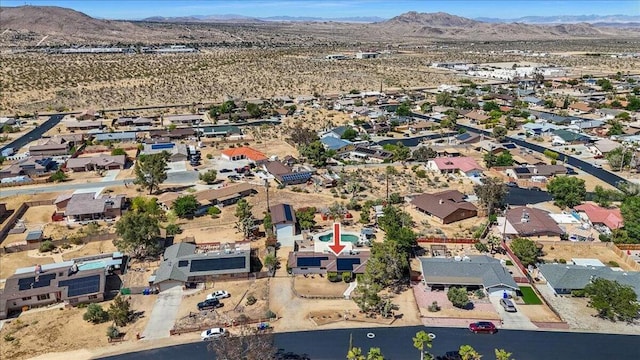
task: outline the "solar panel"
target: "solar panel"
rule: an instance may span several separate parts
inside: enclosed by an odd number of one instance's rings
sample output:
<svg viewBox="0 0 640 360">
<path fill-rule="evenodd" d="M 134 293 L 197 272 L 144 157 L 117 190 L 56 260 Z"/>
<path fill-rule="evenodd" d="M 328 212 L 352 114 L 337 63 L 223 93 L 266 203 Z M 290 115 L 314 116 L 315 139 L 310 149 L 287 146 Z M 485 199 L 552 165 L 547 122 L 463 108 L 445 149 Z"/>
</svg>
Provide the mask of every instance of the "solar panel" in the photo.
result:
<svg viewBox="0 0 640 360">
<path fill-rule="evenodd" d="M 28 290 L 34 288 L 39 288 L 49 286 L 52 280 L 56 278 L 56 273 L 51 273 L 49 274 L 43 274 L 39 275 L 37 283 L 35 280 L 35 277 L 31 277 L 19 279 L 18 282 L 19 290 L 21 291 Z"/>
<path fill-rule="evenodd" d="M 285 219 L 288 221 L 293 221 L 293 218 L 291 206 L 286 204 L 283 206 L 284 210 Z"/>
<path fill-rule="evenodd" d="M 188 260 L 180 260 L 178 263 L 178 267 L 184 267 L 188 266 L 189 262 Z"/>
<path fill-rule="evenodd" d="M 283 181 L 304 181 L 308 180 L 311 176 L 311 174 L 307 172 L 303 172 L 299 173 L 293 173 L 285 175 L 282 176 Z"/>
<path fill-rule="evenodd" d="M 235 257 L 219 258 L 207 259 L 191 260 L 190 272 L 215 271 L 237 269 L 244 269 L 246 266 L 246 258 L 243 256 L 239 257 Z"/>
<path fill-rule="evenodd" d="M 351 258 L 349 259 L 337 259 L 337 271 L 352 271 L 353 269 L 353 265 L 356 264 L 360 264 L 360 258 Z"/>
<path fill-rule="evenodd" d="M 174 147 L 174 144 L 172 143 L 165 143 L 161 144 L 153 144 L 151 145 L 151 149 L 157 150 L 158 149 L 170 149 Z"/>
<path fill-rule="evenodd" d="M 520 174 L 525 174 L 530 173 L 530 170 L 527 168 L 514 168 L 515 173 Z"/>
<path fill-rule="evenodd" d="M 87 294 L 91 294 L 100 292 L 100 275 L 93 275 L 85 277 L 71 279 L 58 282 L 60 287 L 68 287 L 67 294 L 68 297 L 74 297 Z"/>
<path fill-rule="evenodd" d="M 516 147 L 516 145 L 512 143 L 507 143 L 503 144 L 503 147 L 509 149 L 515 149 Z"/>
<path fill-rule="evenodd" d="M 328 257 L 324 256 L 326 257 L 298 257 L 297 260 L 297 266 L 300 267 L 320 267 L 321 265 L 321 261 L 326 260 L 328 260 Z"/>
</svg>

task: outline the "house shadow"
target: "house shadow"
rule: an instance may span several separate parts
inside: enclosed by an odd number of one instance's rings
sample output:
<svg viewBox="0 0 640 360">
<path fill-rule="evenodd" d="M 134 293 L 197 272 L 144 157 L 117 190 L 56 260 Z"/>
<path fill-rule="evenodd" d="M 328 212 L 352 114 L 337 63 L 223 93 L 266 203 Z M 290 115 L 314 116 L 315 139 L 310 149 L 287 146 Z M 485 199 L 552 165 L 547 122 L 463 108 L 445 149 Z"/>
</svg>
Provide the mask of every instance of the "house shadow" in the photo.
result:
<svg viewBox="0 0 640 360">
<path fill-rule="evenodd" d="M 16 211 L 13 209 L 9 210 L 7 210 L 1 215 L 0 216 L 0 223 L 3 223 Z"/>
</svg>

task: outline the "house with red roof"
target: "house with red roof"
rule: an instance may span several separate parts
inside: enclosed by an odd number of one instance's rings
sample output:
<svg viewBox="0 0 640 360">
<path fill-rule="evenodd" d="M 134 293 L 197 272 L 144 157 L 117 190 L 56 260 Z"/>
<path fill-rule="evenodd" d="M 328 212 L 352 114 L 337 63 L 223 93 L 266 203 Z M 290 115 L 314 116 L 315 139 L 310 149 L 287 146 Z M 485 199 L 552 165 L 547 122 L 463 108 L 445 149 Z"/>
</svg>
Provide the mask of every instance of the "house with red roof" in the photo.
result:
<svg viewBox="0 0 640 360">
<path fill-rule="evenodd" d="M 580 213 L 584 213 L 593 225 L 603 225 L 608 227 L 609 229 L 614 230 L 623 227 L 623 219 L 619 208 L 604 208 L 592 203 L 586 203 L 574 207 L 574 210 Z"/>
<path fill-rule="evenodd" d="M 427 169 L 443 174 L 454 173 L 462 173 L 471 177 L 477 177 L 482 176 L 483 169 L 476 161 L 476 160 L 470 157 L 439 157 L 428 161 L 426 165 Z"/>
<path fill-rule="evenodd" d="M 267 159 L 266 155 L 261 152 L 249 147 L 239 147 L 229 148 L 222 151 L 222 158 L 230 161 L 245 160 L 250 160 L 256 162 L 268 160 Z"/>
</svg>

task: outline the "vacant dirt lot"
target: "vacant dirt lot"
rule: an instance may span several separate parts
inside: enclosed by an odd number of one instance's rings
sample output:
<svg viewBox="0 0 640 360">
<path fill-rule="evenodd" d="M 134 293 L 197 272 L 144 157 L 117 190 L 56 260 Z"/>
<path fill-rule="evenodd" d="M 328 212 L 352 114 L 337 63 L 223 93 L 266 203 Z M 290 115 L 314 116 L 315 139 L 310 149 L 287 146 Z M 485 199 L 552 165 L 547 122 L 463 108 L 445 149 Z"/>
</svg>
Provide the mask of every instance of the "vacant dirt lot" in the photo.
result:
<svg viewBox="0 0 640 360">
<path fill-rule="evenodd" d="M 295 277 L 294 278 L 294 287 L 297 293 L 302 296 L 316 296 L 323 297 L 321 296 L 334 297 L 342 297 L 349 285 L 349 284 L 342 282 L 333 283 L 328 281 L 326 277 L 321 277 L 318 275 L 309 275 L 306 277 L 300 275 Z"/>
<path fill-rule="evenodd" d="M 567 242 L 562 242 L 560 243 L 545 243 L 543 250 L 544 254 L 543 259 L 547 262 L 552 262 L 555 260 L 565 259 L 569 264 L 572 258 L 594 258 L 600 260 L 602 263 L 607 264 L 611 261 L 615 262 L 622 268 L 626 270 L 634 270 L 627 266 L 620 257 L 603 243 L 596 243 L 592 244 Z"/>
</svg>

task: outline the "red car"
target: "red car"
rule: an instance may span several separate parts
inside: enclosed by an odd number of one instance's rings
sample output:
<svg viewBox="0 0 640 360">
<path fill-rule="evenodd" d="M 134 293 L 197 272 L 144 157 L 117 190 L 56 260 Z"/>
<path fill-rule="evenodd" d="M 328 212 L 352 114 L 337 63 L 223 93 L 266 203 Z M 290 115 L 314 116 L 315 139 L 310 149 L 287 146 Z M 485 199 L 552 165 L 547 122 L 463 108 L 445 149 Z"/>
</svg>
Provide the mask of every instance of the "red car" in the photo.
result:
<svg viewBox="0 0 640 360">
<path fill-rule="evenodd" d="M 491 322 L 485 321 L 481 321 L 479 322 L 471 323 L 469 326 L 469 330 L 474 333 L 488 333 L 493 334 L 497 332 L 498 331 L 494 324 Z"/>
</svg>

